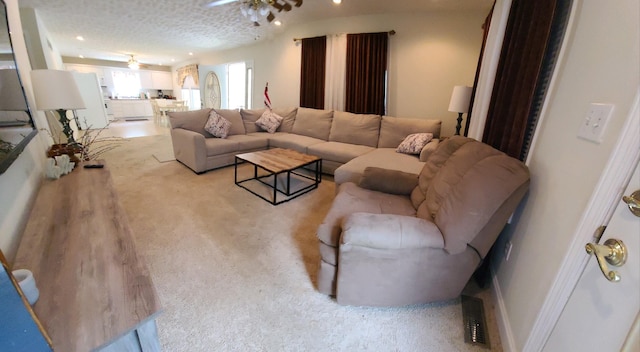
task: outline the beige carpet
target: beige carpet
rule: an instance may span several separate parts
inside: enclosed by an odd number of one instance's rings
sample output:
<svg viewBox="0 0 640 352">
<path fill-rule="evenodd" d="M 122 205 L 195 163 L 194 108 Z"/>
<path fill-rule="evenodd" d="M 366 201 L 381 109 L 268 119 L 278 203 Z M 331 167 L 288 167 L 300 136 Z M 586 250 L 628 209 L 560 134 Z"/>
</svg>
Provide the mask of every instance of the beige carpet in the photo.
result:
<svg viewBox="0 0 640 352">
<path fill-rule="evenodd" d="M 121 201 L 128 215 L 140 254 L 146 259 L 164 309 L 158 320 L 159 335 L 164 351 L 487 351 L 464 343 L 460 300 L 427 305 L 388 309 L 339 306 L 330 298 L 316 291 L 314 285 L 319 254 L 314 231 L 327 212 L 334 195 L 335 186 L 331 177 L 325 177 L 318 189 L 282 205 L 273 206 L 233 184 L 233 166 L 197 175 L 177 161 L 159 163 L 152 155 L 170 147 L 170 136 L 136 137 L 105 156 Z M 493 350 L 501 350 L 497 333 L 489 329 Z"/>
</svg>

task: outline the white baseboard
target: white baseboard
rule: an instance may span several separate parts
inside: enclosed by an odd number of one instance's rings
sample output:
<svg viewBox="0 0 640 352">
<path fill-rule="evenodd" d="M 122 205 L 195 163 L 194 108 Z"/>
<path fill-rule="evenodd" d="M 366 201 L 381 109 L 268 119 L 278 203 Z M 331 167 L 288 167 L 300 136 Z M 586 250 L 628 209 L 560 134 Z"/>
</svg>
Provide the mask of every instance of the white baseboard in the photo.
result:
<svg viewBox="0 0 640 352">
<path fill-rule="evenodd" d="M 491 267 L 492 285 L 493 300 L 495 304 L 495 316 L 500 336 L 501 343 L 504 351 L 507 352 L 515 352 L 517 351 L 515 342 L 506 308 L 497 277 L 493 267 Z"/>
</svg>

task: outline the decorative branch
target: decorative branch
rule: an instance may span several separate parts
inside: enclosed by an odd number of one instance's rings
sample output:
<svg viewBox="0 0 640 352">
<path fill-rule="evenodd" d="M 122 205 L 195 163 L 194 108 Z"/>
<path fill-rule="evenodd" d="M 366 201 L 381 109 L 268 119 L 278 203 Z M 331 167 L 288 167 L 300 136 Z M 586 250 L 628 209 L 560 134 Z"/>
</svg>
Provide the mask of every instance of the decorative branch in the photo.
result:
<svg viewBox="0 0 640 352">
<path fill-rule="evenodd" d="M 80 138 L 78 144 L 80 148 L 80 160 L 87 161 L 96 160 L 99 156 L 120 146 L 120 145 L 129 140 L 119 137 L 100 137 L 103 131 L 109 127 L 110 122 L 105 126 L 99 129 L 91 129 L 85 118 L 85 123 L 88 127 L 87 129 Z"/>
</svg>

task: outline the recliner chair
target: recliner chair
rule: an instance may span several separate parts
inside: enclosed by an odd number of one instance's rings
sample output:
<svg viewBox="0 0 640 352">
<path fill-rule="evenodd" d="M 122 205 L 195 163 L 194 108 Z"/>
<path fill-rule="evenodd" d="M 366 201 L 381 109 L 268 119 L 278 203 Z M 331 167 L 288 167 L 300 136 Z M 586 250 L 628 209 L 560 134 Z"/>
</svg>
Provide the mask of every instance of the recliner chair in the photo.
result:
<svg viewBox="0 0 640 352">
<path fill-rule="evenodd" d="M 487 253 L 528 189 L 530 176 L 527 167 L 520 161 L 476 140 L 455 136 L 443 141 L 429 158 L 419 176 L 401 172 L 376 168 L 367 168 L 358 184 L 348 182 L 340 185 L 333 204 L 317 232 L 320 244 L 321 259 L 318 271 L 318 291 L 334 296 L 339 304 L 369 306 L 399 306 L 445 300 L 457 297 Z"/>
</svg>

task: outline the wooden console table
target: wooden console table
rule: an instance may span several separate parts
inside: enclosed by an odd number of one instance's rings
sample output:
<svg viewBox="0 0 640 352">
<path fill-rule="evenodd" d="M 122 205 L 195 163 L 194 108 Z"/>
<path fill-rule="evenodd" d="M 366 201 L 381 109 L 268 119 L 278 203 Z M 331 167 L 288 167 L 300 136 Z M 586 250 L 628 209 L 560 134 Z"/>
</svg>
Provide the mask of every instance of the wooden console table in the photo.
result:
<svg viewBox="0 0 640 352">
<path fill-rule="evenodd" d="M 40 292 L 39 300 L 33 306 L 35 313 L 52 339 L 54 351 L 160 351 L 155 320 L 161 308 L 150 274 L 142 257 L 137 253 L 127 217 L 120 204 L 112 182 L 108 166 L 102 169 L 86 169 L 79 165 L 74 171 L 58 180 L 46 180 L 40 189 L 18 249 L 13 268 L 27 268 L 32 271 Z"/>
</svg>

